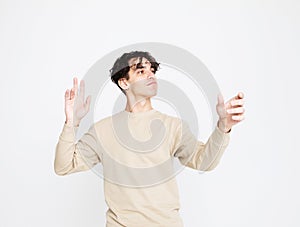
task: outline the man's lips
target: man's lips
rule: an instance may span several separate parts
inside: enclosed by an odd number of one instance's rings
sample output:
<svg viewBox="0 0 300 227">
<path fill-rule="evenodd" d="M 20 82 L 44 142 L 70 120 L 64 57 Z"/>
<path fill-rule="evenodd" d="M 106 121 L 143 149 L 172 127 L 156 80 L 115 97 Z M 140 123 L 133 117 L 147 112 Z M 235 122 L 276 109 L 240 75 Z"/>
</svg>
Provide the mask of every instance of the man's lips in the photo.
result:
<svg viewBox="0 0 300 227">
<path fill-rule="evenodd" d="M 154 85 L 152 84 L 157 84 L 157 82 L 155 81 L 153 81 L 149 83 L 148 82 L 147 86 Z"/>
</svg>

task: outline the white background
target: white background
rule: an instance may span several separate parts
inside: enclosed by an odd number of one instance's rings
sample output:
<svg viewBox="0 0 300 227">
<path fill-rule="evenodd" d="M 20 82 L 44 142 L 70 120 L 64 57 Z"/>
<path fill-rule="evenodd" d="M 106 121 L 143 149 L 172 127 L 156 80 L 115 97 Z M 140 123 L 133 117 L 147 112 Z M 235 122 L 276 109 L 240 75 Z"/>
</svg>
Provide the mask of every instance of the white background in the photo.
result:
<svg viewBox="0 0 300 227">
<path fill-rule="evenodd" d="M 299 185 L 300 173 L 298 140 L 300 124 L 298 85 L 300 50 L 300 2 L 295 0 L 277 1 L 258 0 L 240 1 L 155 1 L 75 1 L 6 1 L 0 0 L 0 71 L 1 123 L 0 196 L 0 226 L 7 227 L 18 226 L 29 227 L 38 226 L 61 227 L 104 226 L 106 206 L 103 194 L 102 180 L 91 171 L 78 173 L 62 177 L 55 175 L 53 165 L 55 147 L 64 121 L 64 89 L 71 88 L 73 76 L 81 78 L 96 61 L 111 51 L 123 46 L 139 42 L 163 42 L 182 47 L 198 57 L 206 65 L 217 81 L 227 101 L 239 91 L 244 91 L 246 102 L 246 119 L 232 130 L 231 142 L 218 167 L 212 172 L 201 174 L 194 170 L 186 169 L 177 177 L 181 198 L 181 214 L 186 227 L 299 226 L 300 189 Z"/>
</svg>

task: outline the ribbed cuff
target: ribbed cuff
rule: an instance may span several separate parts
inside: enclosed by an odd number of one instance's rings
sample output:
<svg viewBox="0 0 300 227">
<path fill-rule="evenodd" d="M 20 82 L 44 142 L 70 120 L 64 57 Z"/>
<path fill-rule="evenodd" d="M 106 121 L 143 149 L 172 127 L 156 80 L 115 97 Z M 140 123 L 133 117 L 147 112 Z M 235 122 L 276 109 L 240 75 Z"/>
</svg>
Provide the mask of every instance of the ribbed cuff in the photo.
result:
<svg viewBox="0 0 300 227">
<path fill-rule="evenodd" d="M 64 123 L 63 129 L 61 135 L 60 134 L 61 139 L 67 142 L 75 142 L 75 136 L 78 129 L 78 126 L 73 126 L 73 124 L 71 123 Z"/>
<path fill-rule="evenodd" d="M 215 128 L 215 129 L 212 134 L 212 138 L 213 142 L 220 145 L 221 146 L 227 146 L 229 144 L 230 138 L 230 132 L 224 133 L 226 132 L 221 131 L 218 127 L 217 125 Z"/>
</svg>

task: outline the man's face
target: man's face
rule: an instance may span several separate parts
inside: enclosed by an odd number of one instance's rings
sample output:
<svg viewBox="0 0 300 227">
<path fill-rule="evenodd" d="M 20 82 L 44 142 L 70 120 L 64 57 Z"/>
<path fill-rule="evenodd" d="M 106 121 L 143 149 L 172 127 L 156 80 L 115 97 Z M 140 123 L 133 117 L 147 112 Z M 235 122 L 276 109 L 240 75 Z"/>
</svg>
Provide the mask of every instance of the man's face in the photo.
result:
<svg viewBox="0 0 300 227">
<path fill-rule="evenodd" d="M 132 58 L 134 59 L 130 59 L 128 63 L 129 63 L 130 69 L 128 73 L 129 77 L 130 78 L 126 81 L 130 84 L 128 91 L 138 97 L 143 97 L 145 98 L 155 96 L 157 93 L 157 81 L 154 72 L 154 70 L 155 69 L 151 68 L 151 64 L 146 58 L 142 58 L 142 59 L 141 63 L 139 58 Z"/>
</svg>

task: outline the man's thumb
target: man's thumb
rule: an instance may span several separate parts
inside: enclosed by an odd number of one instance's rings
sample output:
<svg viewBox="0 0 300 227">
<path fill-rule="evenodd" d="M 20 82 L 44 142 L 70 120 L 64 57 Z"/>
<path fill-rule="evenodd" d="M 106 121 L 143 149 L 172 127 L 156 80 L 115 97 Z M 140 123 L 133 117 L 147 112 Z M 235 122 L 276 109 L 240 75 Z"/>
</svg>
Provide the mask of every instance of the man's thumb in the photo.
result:
<svg viewBox="0 0 300 227">
<path fill-rule="evenodd" d="M 90 109 L 91 96 L 89 95 L 86 100 L 86 107 L 85 105 L 86 109 L 85 107 L 86 111 L 89 111 Z"/>
<path fill-rule="evenodd" d="M 223 104 L 224 104 L 224 99 L 222 94 L 220 92 L 218 95 L 218 105 Z"/>
</svg>

